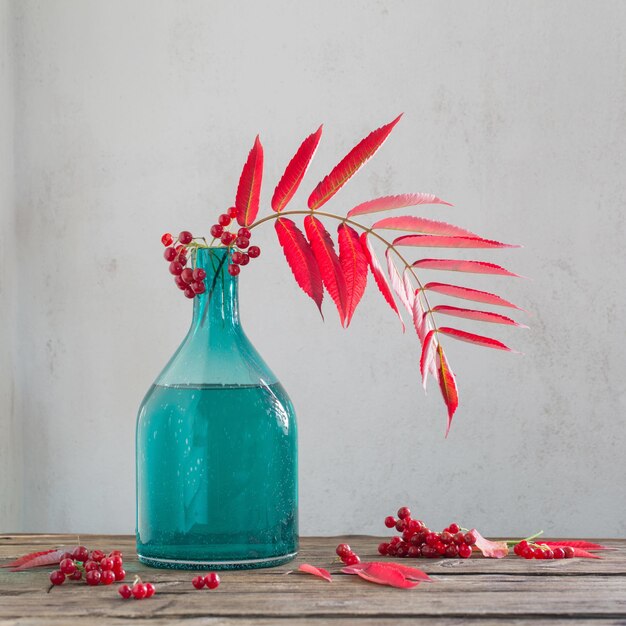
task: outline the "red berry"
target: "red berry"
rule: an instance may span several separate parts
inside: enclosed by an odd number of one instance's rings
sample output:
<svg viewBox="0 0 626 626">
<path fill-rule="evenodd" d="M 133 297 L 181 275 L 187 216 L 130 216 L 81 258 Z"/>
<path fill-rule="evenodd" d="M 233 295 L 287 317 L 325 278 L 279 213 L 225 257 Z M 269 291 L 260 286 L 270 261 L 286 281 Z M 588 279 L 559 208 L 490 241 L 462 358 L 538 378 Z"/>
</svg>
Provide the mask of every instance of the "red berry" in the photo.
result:
<svg viewBox="0 0 626 626">
<path fill-rule="evenodd" d="M 181 244 L 185 245 L 189 244 L 193 240 L 193 236 L 191 232 L 187 231 L 183 231 L 179 234 L 178 238 Z"/>
<path fill-rule="evenodd" d="M 397 531 L 402 532 L 405 528 L 405 521 L 401 519 L 398 519 L 396 523 L 395 527 Z"/>
<path fill-rule="evenodd" d="M 448 544 L 452 542 L 453 540 L 453 536 L 450 532 L 446 531 L 443 531 L 440 535 L 440 539 L 444 544 Z"/>
<path fill-rule="evenodd" d="M 118 593 L 125 599 L 129 599 L 131 597 L 132 593 L 131 589 L 127 584 L 123 584 L 125 585 L 121 585 L 118 589 Z"/>
<path fill-rule="evenodd" d="M 239 266 L 234 264 L 230 264 L 228 267 L 228 271 L 231 276 L 237 276 L 240 272 L 240 268 Z"/>
<path fill-rule="evenodd" d="M 91 560 L 87 560 L 84 564 L 84 568 L 86 572 L 88 572 L 94 570 L 100 570 L 101 565 L 100 564 L 96 562 Z"/>
<path fill-rule="evenodd" d="M 184 291 L 184 294 L 186 298 L 192 299 L 194 298 L 196 294 L 194 290 L 189 286 L 187 286 Z"/>
<path fill-rule="evenodd" d="M 524 549 L 520 547 L 520 544 L 516 544 L 513 549 L 513 550 L 516 555 L 521 556 L 521 550 Z"/>
<path fill-rule="evenodd" d="M 92 551 L 89 558 L 94 561 L 99 562 L 105 557 L 105 553 L 102 551 L 97 549 Z"/>
<path fill-rule="evenodd" d="M 142 599 L 146 597 L 147 591 L 146 586 L 142 583 L 136 583 L 131 590 L 132 594 L 135 599 Z"/>
<path fill-rule="evenodd" d="M 174 260 L 178 256 L 176 251 L 173 247 L 169 247 L 164 250 L 163 256 L 166 261 L 170 262 Z"/>
<path fill-rule="evenodd" d="M 222 226 L 226 227 L 227 226 L 231 223 L 232 219 L 228 214 L 221 214 L 218 218 L 218 223 Z"/>
<path fill-rule="evenodd" d="M 185 266 L 187 262 L 187 258 L 184 254 L 180 254 L 178 258 L 178 262 L 184 267 Z"/>
<path fill-rule="evenodd" d="M 68 552 L 63 552 L 65 553 L 62 553 L 59 559 L 59 561 L 63 560 L 67 558 L 73 559 L 72 553 Z"/>
<path fill-rule="evenodd" d="M 525 546 L 521 551 L 520 556 L 524 558 L 525 559 L 530 559 L 534 558 L 534 550 L 533 548 L 529 546 Z"/>
<path fill-rule="evenodd" d="M 421 551 L 422 556 L 426 557 L 427 558 L 435 558 L 437 555 L 437 551 L 433 547 L 426 544 L 422 546 Z"/>
<path fill-rule="evenodd" d="M 387 550 L 387 555 L 390 556 L 396 556 L 396 546 L 391 544 L 389 544 L 389 546 Z"/>
<path fill-rule="evenodd" d="M 420 556 L 421 552 L 420 548 L 416 547 L 418 546 L 411 545 L 408 549 L 407 556 L 411 558 L 416 558 Z"/>
<path fill-rule="evenodd" d="M 113 558 L 111 557 L 106 557 L 100 561 L 100 566 L 102 570 L 113 570 L 114 568 Z"/>
<path fill-rule="evenodd" d="M 72 556 L 75 560 L 83 562 L 87 561 L 89 556 L 89 552 L 85 546 L 79 546 L 72 551 Z"/>
<path fill-rule="evenodd" d="M 544 558 L 544 552 L 542 548 L 536 547 L 533 552 L 534 558 L 540 560 Z"/>
<path fill-rule="evenodd" d="M 544 550 L 543 558 L 547 560 L 555 559 L 554 558 L 554 551 L 549 548 L 548 548 Z"/>
<path fill-rule="evenodd" d="M 344 543 L 340 543 L 336 548 L 336 554 L 341 558 L 348 554 L 352 552 L 352 551 L 349 545 Z"/>
<path fill-rule="evenodd" d="M 171 234 L 170 233 L 166 233 L 161 237 L 161 241 L 164 246 L 169 246 L 173 242 L 173 238 Z"/>
<path fill-rule="evenodd" d="M 248 228 L 244 227 L 243 227 L 238 230 L 237 234 L 239 237 L 243 237 L 249 239 L 251 238 L 251 232 Z"/>
<path fill-rule="evenodd" d="M 234 219 L 235 218 L 237 217 L 237 212 L 238 214 L 237 208 L 234 206 L 232 206 L 228 208 L 227 212 L 228 216 L 229 216 Z"/>
<path fill-rule="evenodd" d="M 196 589 L 200 589 L 204 587 L 205 585 L 205 581 L 203 576 L 197 576 L 192 579 L 192 584 Z"/>
<path fill-rule="evenodd" d="M 473 532 L 469 531 L 468 533 L 465 533 L 464 538 L 465 543 L 470 546 L 475 544 L 476 542 L 476 538 Z"/>
<path fill-rule="evenodd" d="M 423 526 L 423 522 L 419 520 L 413 519 L 408 520 L 407 529 L 414 533 L 422 530 Z"/>
<path fill-rule="evenodd" d="M 398 518 L 402 519 L 409 518 L 411 514 L 410 509 L 407 507 L 402 507 L 398 510 L 397 514 Z"/>
<path fill-rule="evenodd" d="M 464 543 L 465 544 L 459 544 L 458 547 L 458 554 L 460 558 L 470 558 L 471 554 L 472 554 L 472 550 L 470 546 Z"/>
<path fill-rule="evenodd" d="M 193 270 L 193 280 L 198 282 L 204 280 L 205 276 L 206 278 L 206 273 L 204 269 L 200 268 L 197 268 Z"/>
<path fill-rule="evenodd" d="M 59 570 L 54 570 L 49 576 L 50 582 L 54 585 L 60 585 L 64 583 L 65 579 L 66 578 L 64 573 L 63 572 Z"/>
<path fill-rule="evenodd" d="M 448 532 L 449 532 L 454 535 L 455 534 L 459 532 L 460 528 L 455 522 L 448 527 Z"/>
<path fill-rule="evenodd" d="M 426 535 L 425 539 L 425 543 L 434 548 L 439 541 L 439 539 L 436 533 L 430 532 Z"/>
<path fill-rule="evenodd" d="M 402 541 L 400 537 L 396 536 L 393 536 L 390 541 L 390 545 L 394 545 L 394 546 L 398 544 Z"/>
<path fill-rule="evenodd" d="M 210 231 L 211 235 L 215 238 L 217 238 L 221 237 L 224 231 L 224 227 L 219 224 L 215 224 L 211 227 Z"/>
<path fill-rule="evenodd" d="M 184 281 L 188 284 L 192 282 L 193 280 L 193 270 L 190 268 L 184 268 L 180 275 L 183 281 Z"/>
<path fill-rule="evenodd" d="M 101 583 L 105 585 L 109 585 L 115 582 L 116 578 L 114 572 L 111 570 L 106 570 L 101 573 Z"/>
<path fill-rule="evenodd" d="M 556 547 L 553 551 L 554 559 L 561 559 L 565 558 L 565 553 L 564 549 L 560 547 Z"/>
<path fill-rule="evenodd" d="M 250 246 L 248 250 L 248 255 L 249 253 L 250 258 L 258 258 L 261 252 L 260 248 L 257 246 Z"/>
<path fill-rule="evenodd" d="M 85 578 L 88 585 L 92 586 L 96 586 L 100 583 L 102 574 L 99 570 L 91 570 L 86 572 Z"/>
<path fill-rule="evenodd" d="M 116 581 L 120 581 L 125 579 L 126 573 L 124 569 L 121 568 L 113 570 L 115 577 Z"/>
<path fill-rule="evenodd" d="M 205 286 L 203 282 L 192 282 L 190 286 L 193 290 L 195 294 L 200 294 L 205 292 L 206 290 Z"/>
<path fill-rule="evenodd" d="M 187 287 L 188 286 L 181 277 L 180 275 L 176 275 L 178 276 L 174 276 L 174 281 L 177 286 L 179 289 L 184 291 Z"/>
<path fill-rule="evenodd" d="M 249 245 L 249 239 L 245 237 L 239 236 L 235 239 L 235 243 L 239 248 L 244 249 L 248 247 Z"/>
<path fill-rule="evenodd" d="M 123 560 L 121 554 L 120 555 L 116 554 L 108 556 L 112 561 L 113 565 L 113 569 L 120 569 L 123 565 Z"/>
<path fill-rule="evenodd" d="M 396 550 L 396 555 L 401 558 L 407 556 L 408 552 L 408 547 L 406 543 L 402 542 L 397 545 Z"/>
<path fill-rule="evenodd" d="M 575 556 L 575 552 L 573 548 L 571 546 L 567 546 L 563 548 L 565 555 L 564 559 L 565 558 L 572 558 Z"/>
<path fill-rule="evenodd" d="M 204 578 L 205 584 L 209 589 L 214 589 L 218 587 L 220 583 L 220 578 L 218 574 L 213 572 L 208 573 Z"/>
<path fill-rule="evenodd" d="M 76 569 L 73 573 L 68 576 L 69 579 L 72 580 L 79 580 L 82 578 L 82 574 L 81 570 Z"/>
<path fill-rule="evenodd" d="M 385 526 L 388 528 L 393 528 L 396 524 L 396 519 L 392 516 L 387 516 L 384 521 Z"/>
<path fill-rule="evenodd" d="M 221 237 L 221 243 L 227 246 L 231 244 L 234 240 L 237 237 L 232 233 L 228 232 L 224 232 Z"/>
<path fill-rule="evenodd" d="M 357 555 L 353 552 L 351 552 L 341 559 L 343 561 L 345 565 L 349 566 L 354 565 L 360 563 L 360 559 L 358 555 Z"/>
<path fill-rule="evenodd" d="M 76 566 L 74 560 L 70 558 L 66 558 L 61 560 L 59 564 L 59 570 L 64 574 L 69 575 L 76 571 Z"/>
<path fill-rule="evenodd" d="M 176 261 L 174 261 L 170 263 L 169 268 L 169 272 L 173 275 L 179 275 L 181 274 L 183 270 L 183 266 L 180 262 Z"/>
<path fill-rule="evenodd" d="M 250 259 L 249 255 L 246 253 L 240 253 L 241 255 L 241 259 L 239 263 L 239 265 L 240 265 L 244 266 L 248 264 Z"/>
<path fill-rule="evenodd" d="M 440 555 L 444 555 L 446 551 L 446 546 L 447 545 L 440 541 L 439 540 L 435 546 L 436 552 Z"/>
<path fill-rule="evenodd" d="M 155 586 L 151 583 L 145 583 L 146 593 L 146 598 L 150 598 L 151 597 L 155 594 L 156 590 Z"/>
<path fill-rule="evenodd" d="M 231 258 L 233 264 L 240 264 L 242 257 L 242 253 L 238 251 L 234 251 Z"/>
<path fill-rule="evenodd" d="M 456 544 L 452 543 L 447 545 L 445 553 L 445 556 L 450 558 L 454 558 L 458 556 L 458 548 Z"/>
<path fill-rule="evenodd" d="M 409 540 L 409 544 L 417 546 L 423 544 L 423 538 L 420 533 L 416 533 L 411 536 Z"/>
<path fill-rule="evenodd" d="M 386 555 L 388 551 L 389 545 L 389 544 L 385 542 L 378 544 L 378 550 L 379 554 L 384 555 Z"/>
</svg>

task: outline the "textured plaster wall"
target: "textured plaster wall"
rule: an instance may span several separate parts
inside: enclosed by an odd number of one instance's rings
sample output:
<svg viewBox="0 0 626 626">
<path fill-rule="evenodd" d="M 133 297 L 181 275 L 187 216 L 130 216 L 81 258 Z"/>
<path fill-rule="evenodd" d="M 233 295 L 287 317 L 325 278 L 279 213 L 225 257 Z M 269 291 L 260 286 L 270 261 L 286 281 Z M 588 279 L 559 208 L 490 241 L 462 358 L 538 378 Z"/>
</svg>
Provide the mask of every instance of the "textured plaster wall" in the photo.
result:
<svg viewBox="0 0 626 626">
<path fill-rule="evenodd" d="M 289 392 L 298 412 L 300 434 L 301 529 L 303 533 L 381 532 L 383 516 L 405 502 L 436 527 L 456 519 L 494 534 L 526 534 L 540 528 L 559 535 L 623 535 L 626 531 L 625 235 L 626 3 L 618 1 L 365 1 L 267 2 L 23 0 L 12 3 L 15 72 L 17 236 L 18 279 L 5 294 L 8 267 L 3 263 L 3 298 L 18 307 L 16 367 L 2 367 L 2 494 L 22 471 L 4 435 L 20 439 L 6 420 L 12 370 L 18 373 L 19 418 L 23 434 L 23 520 L 15 530 L 131 532 L 134 526 L 134 430 L 136 410 L 145 391 L 187 330 L 191 307 L 171 287 L 158 238 L 165 229 L 207 231 L 213 217 L 232 202 L 240 168 L 258 131 L 266 148 L 265 208 L 274 184 L 301 139 L 324 121 L 324 138 L 306 184 L 307 191 L 365 132 L 405 111 L 405 117 L 377 157 L 328 205 L 339 212 L 372 196 L 412 191 L 432 191 L 454 203 L 454 208 L 430 207 L 419 213 L 463 225 L 488 237 L 525 244 L 523 250 L 465 256 L 499 262 L 533 280 L 431 275 L 428 280 L 462 280 L 469 286 L 501 293 L 529 310 L 527 332 L 481 327 L 526 354 L 517 356 L 446 342 L 460 384 L 461 404 L 450 437 L 444 441 L 445 414 L 436 388 L 421 392 L 415 337 L 405 335 L 377 292 L 368 291 L 349 331 L 343 332 L 330 305 L 324 323 L 294 283 L 269 228 L 258 233 L 264 256 L 241 279 L 242 318 L 250 336 Z M 11 221 L 10 178 L 3 170 L 3 220 Z M 10 95 L 2 89 L 2 106 L 11 109 Z M 3 82 L 11 72 L 3 61 Z M 3 141 L 2 159 L 11 160 Z"/>
</svg>

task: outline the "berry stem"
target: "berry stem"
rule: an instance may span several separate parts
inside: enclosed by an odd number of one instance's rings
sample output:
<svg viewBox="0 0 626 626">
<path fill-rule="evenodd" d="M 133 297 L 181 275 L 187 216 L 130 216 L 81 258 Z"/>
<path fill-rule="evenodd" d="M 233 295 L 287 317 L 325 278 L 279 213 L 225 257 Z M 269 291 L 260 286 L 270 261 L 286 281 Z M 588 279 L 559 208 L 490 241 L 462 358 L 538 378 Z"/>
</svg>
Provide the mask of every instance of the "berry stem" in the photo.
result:
<svg viewBox="0 0 626 626">
<path fill-rule="evenodd" d="M 521 541 L 526 541 L 530 543 L 535 539 L 543 534 L 545 532 L 542 530 L 522 540 L 506 540 L 507 545 L 515 545 Z"/>
</svg>

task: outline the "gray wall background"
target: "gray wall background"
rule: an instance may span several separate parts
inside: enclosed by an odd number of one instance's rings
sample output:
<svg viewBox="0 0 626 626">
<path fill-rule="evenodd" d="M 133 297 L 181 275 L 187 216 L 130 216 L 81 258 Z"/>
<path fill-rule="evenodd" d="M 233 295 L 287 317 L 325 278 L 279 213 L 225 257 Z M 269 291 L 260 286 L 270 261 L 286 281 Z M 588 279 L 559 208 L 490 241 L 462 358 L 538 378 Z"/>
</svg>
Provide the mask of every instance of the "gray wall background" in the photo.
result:
<svg viewBox="0 0 626 626">
<path fill-rule="evenodd" d="M 448 354 L 459 381 L 461 404 L 449 439 L 444 441 L 445 415 L 437 389 L 421 392 L 415 337 L 399 333 L 399 325 L 372 285 L 347 333 L 328 304 L 325 324 L 293 281 L 270 228 L 257 234 L 264 256 L 245 271 L 241 281 L 241 307 L 246 330 L 291 395 L 298 413 L 300 430 L 301 531 L 306 534 L 383 533 L 382 517 L 407 503 L 434 527 L 457 520 L 491 534 L 528 534 L 540 528 L 557 535 L 623 536 L 626 530 L 625 311 L 626 2 L 401 0 L 287 2 L 0 0 L 0 205 L 0 342 L 0 529 L 7 531 L 133 532 L 134 524 L 134 424 L 140 399 L 187 330 L 191 306 L 171 287 L 158 238 L 165 230 L 207 232 L 214 216 L 233 201 L 239 172 L 257 131 L 267 151 L 263 208 L 267 211 L 273 187 L 301 139 L 324 122 L 325 135 L 298 202 L 362 135 L 404 110 L 404 118 L 378 156 L 328 205 L 339 212 L 378 194 L 433 191 L 456 206 L 421 208 L 419 214 L 456 223 L 495 239 L 523 243 L 524 249 L 466 256 L 499 262 L 533 280 L 467 277 L 464 284 L 497 292 L 528 308 L 530 331 L 480 328 L 526 353 L 519 357 L 447 341 Z M 463 279 L 434 273 L 428 280 Z"/>
</svg>

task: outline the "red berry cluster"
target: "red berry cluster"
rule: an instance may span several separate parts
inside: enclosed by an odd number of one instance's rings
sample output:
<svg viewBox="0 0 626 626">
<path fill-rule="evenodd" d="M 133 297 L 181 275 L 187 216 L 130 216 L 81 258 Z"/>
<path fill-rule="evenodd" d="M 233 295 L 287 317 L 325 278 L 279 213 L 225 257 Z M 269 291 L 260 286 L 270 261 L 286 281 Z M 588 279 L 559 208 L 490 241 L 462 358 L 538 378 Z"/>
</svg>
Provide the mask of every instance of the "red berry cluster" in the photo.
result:
<svg viewBox="0 0 626 626">
<path fill-rule="evenodd" d="M 182 231 L 175 241 L 171 233 L 166 233 L 162 236 L 161 241 L 166 247 L 164 254 L 165 260 L 169 262 L 169 271 L 174 277 L 175 284 L 184 294 L 188 298 L 192 299 L 197 295 L 205 292 L 206 288 L 204 281 L 206 274 L 204 270 L 200 268 L 196 268 L 186 267 L 189 259 L 189 249 L 188 245 L 193 241 L 193 235 L 188 231 Z"/>
<path fill-rule="evenodd" d="M 463 531 L 456 522 L 451 524 L 441 532 L 435 532 L 425 526 L 424 522 L 412 518 L 410 510 L 406 507 L 401 507 L 397 513 L 397 519 L 391 515 L 385 518 L 384 523 L 387 528 L 394 528 L 402 534 L 392 537 L 389 542 L 383 542 L 378 546 L 378 550 L 381 555 L 394 556 L 404 558 L 408 557 L 415 558 L 419 557 L 436 558 L 442 557 L 457 558 L 470 558 L 472 554 L 472 547 L 477 539 L 471 531 Z"/>
<path fill-rule="evenodd" d="M 76 581 L 81 580 L 84 572 L 86 583 L 92 587 L 100 584 L 109 585 L 116 581 L 124 580 L 126 573 L 123 567 L 122 553 L 116 549 L 107 555 L 102 551 L 97 549 L 90 552 L 85 546 L 79 546 L 71 552 L 64 553 L 61 557 L 58 570 L 53 571 L 50 575 L 50 582 L 54 585 L 62 585 L 67 578 Z"/>
<path fill-rule="evenodd" d="M 514 553 L 518 556 L 525 559 L 534 559 L 545 560 L 571 558 L 575 557 L 575 552 L 573 548 L 569 546 L 551 548 L 547 545 L 534 543 L 523 540 L 514 546 Z"/>
<path fill-rule="evenodd" d="M 211 572 L 205 576 L 197 576 L 192 579 L 192 585 L 197 589 L 201 589 L 206 586 L 209 589 L 214 589 L 218 587 L 220 583 L 220 579 L 219 575 L 213 572 Z"/>
<path fill-rule="evenodd" d="M 361 562 L 360 557 L 352 550 L 348 544 L 343 543 L 338 545 L 336 549 L 336 553 L 344 564 L 348 566 L 356 565 Z"/>
<path fill-rule="evenodd" d="M 127 599 L 133 598 L 139 600 L 152 597 L 155 594 L 156 590 L 155 586 L 151 583 L 143 583 L 139 577 L 136 578 L 132 587 L 126 584 L 122 585 L 118 588 L 118 593 L 122 598 Z"/>
<path fill-rule="evenodd" d="M 247 227 L 242 227 L 235 233 L 226 229 L 231 225 L 232 220 L 236 218 L 237 214 L 237 209 L 233 206 L 228 209 L 226 213 L 221 214 L 218 218 L 218 223 L 212 225 L 210 232 L 213 237 L 220 240 L 222 244 L 234 249 L 231 258 L 231 262 L 228 267 L 229 273 L 233 276 L 237 276 L 240 272 L 240 266 L 244 266 L 248 264 L 251 258 L 256 258 L 260 255 L 261 249 L 257 246 L 250 246 L 251 231 Z"/>
</svg>

